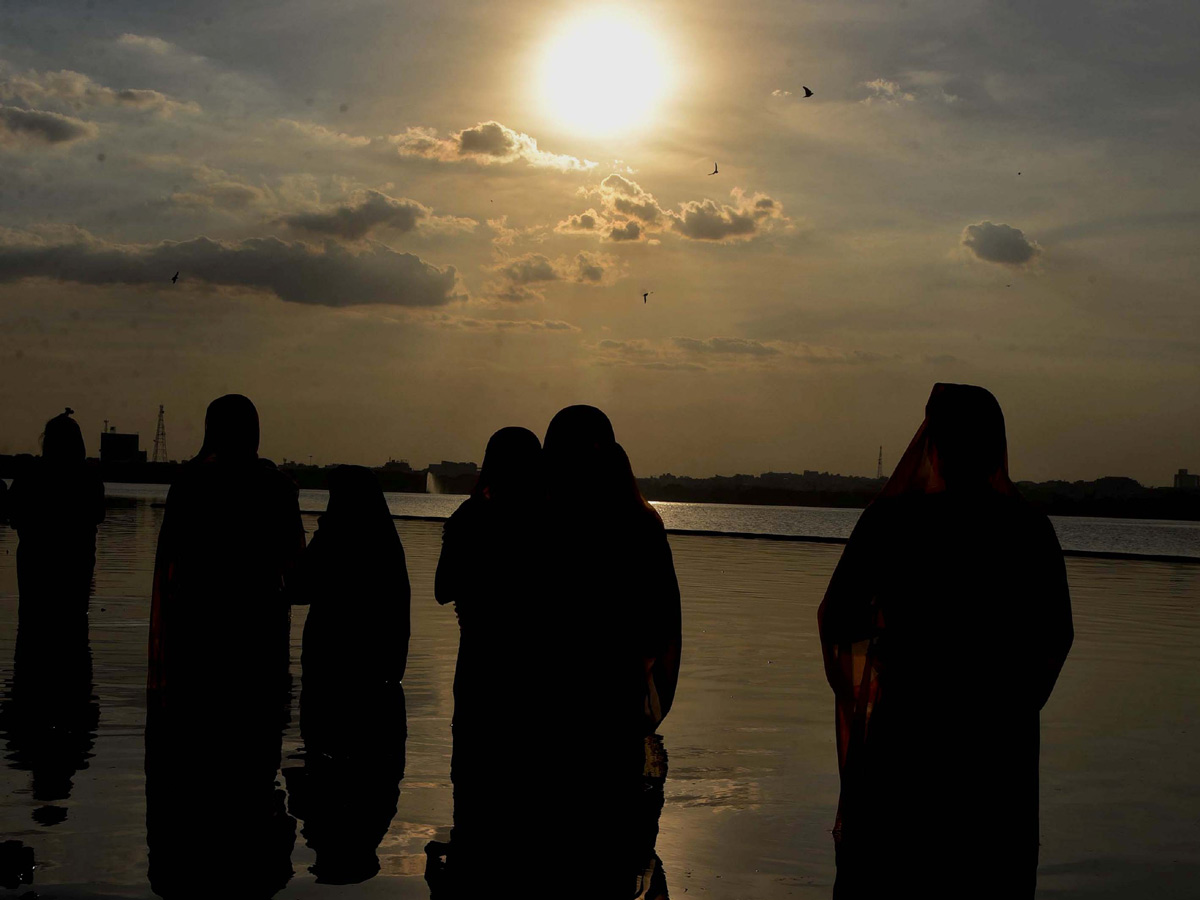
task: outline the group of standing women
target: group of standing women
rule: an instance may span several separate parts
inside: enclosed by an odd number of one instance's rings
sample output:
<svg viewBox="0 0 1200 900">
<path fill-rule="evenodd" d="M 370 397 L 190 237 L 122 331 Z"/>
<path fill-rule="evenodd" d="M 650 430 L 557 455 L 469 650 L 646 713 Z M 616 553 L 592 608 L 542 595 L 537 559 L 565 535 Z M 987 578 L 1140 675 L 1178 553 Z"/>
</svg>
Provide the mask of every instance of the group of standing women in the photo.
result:
<svg viewBox="0 0 1200 900">
<path fill-rule="evenodd" d="M 284 771 L 322 880 L 344 883 L 370 877 L 379 865 L 373 854 L 393 814 L 404 763 L 404 674 L 409 636 L 409 584 L 403 549 L 377 481 L 365 468 L 341 467 L 331 477 L 329 506 L 306 549 L 294 483 L 258 455 L 258 417 L 248 398 L 229 394 L 213 402 L 206 416 L 204 446 L 171 487 L 159 540 L 151 612 L 147 764 L 152 883 L 175 897 L 209 889 L 185 863 L 201 828 L 217 829 L 243 855 L 275 859 L 249 885 L 268 894 L 286 882 L 295 825 L 274 782 L 286 709 L 289 605 L 310 604 L 303 642 L 301 718 L 307 765 Z M 981 387 L 938 384 L 926 408 L 926 418 L 879 498 L 862 514 L 818 611 L 825 670 L 836 699 L 837 754 L 842 785 L 836 828 L 837 898 L 890 896 L 909 884 L 932 896 L 1030 897 L 1037 869 L 1039 717 L 1072 642 L 1071 612 L 1061 551 L 1049 521 L 1023 503 L 1008 475 L 1004 419 L 995 398 Z M 540 871 L 586 872 L 595 896 L 626 896 L 634 872 L 640 896 L 651 896 L 656 878 L 653 851 L 667 760 L 655 731 L 672 707 L 682 653 L 680 595 L 662 519 L 644 499 L 607 416 L 592 406 L 571 406 L 554 416 L 542 442 L 526 428 L 503 428 L 490 438 L 476 489 L 446 523 L 434 590 L 439 604 L 454 603 L 461 630 L 453 692 L 455 827 L 449 844 L 431 844 L 428 877 L 435 896 L 465 895 L 489 883 L 512 850 L 504 831 L 539 836 Z M 25 582 L 43 558 L 28 484 L 11 491 L 21 538 L 21 608 L 53 604 Z M 64 542 L 95 534 L 103 503 L 59 529 Z M 181 793 L 203 794 L 214 821 L 179 816 Z M 375 797 L 370 815 L 346 813 L 343 793 Z M 55 484 L 103 497 L 57 473 Z M 48 425 L 44 466 L 51 466 L 51 433 Z"/>
</svg>

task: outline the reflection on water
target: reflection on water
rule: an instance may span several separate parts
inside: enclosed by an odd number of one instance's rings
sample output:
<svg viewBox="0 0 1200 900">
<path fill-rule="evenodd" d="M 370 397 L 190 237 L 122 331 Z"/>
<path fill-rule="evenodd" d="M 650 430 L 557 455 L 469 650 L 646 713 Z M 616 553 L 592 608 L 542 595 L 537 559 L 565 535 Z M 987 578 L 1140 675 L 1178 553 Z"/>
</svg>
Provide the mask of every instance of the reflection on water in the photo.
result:
<svg viewBox="0 0 1200 900">
<path fill-rule="evenodd" d="M 671 755 L 655 851 L 676 898 L 828 898 L 834 868 L 830 829 L 837 797 L 831 701 L 822 673 L 814 614 L 841 547 L 677 536 L 671 541 L 684 602 L 683 662 L 678 699 L 662 730 Z M 1200 742 L 1194 740 L 1200 700 L 1200 568 L 1185 565 L 1068 559 L 1078 638 L 1043 718 L 1040 897 L 1190 899 L 1199 880 Z M 281 751 L 286 771 L 252 779 L 254 804 L 278 830 L 265 829 L 263 861 L 278 860 L 276 898 L 387 897 L 428 898 L 426 845 L 452 843 L 453 795 L 449 779 L 451 688 L 458 633 L 453 617 L 433 601 L 432 582 L 441 537 L 437 523 L 399 522 L 413 586 L 413 634 L 404 686 L 408 741 L 394 741 L 377 766 L 341 767 L 336 751 L 312 760 L 298 665 L 304 610 L 293 615 L 290 712 Z M 160 511 L 143 502 L 111 509 L 99 533 L 95 594 L 90 601 L 91 689 L 101 712 L 82 768 L 58 768 L 71 782 L 69 799 L 49 802 L 35 798 L 30 770 L 0 767 L 0 835 L 20 842 L 13 850 L 0 838 L 0 876 L 6 876 L 5 860 L 37 855 L 33 880 L 14 895 L 154 897 L 148 880 L 144 685 L 151 569 Z M 595 793 L 594 784 L 552 736 L 534 733 L 525 743 L 544 765 L 536 782 L 509 782 L 502 811 L 521 811 L 537 791 L 582 803 Z M 541 882 L 543 835 L 556 833 L 554 820 L 525 832 L 509 826 L 495 833 L 496 847 L 508 853 L 501 884 L 533 893 L 585 884 L 589 871 L 578 872 L 567 887 Z M 0 682 L 10 699 L 17 637 L 16 535 L 0 525 Z M 244 856 L 221 829 L 195 836 L 188 866 L 233 868 Z M 239 736 L 193 718 L 184 733 L 210 760 L 239 752 Z M 210 817 L 219 796 L 202 789 L 204 771 L 175 767 L 184 808 Z M 48 805 L 67 809 L 66 818 L 54 826 L 35 821 L 34 812 Z M 249 896 L 232 878 L 211 896 Z M 375 867 L 374 878 L 340 887 L 317 881 L 351 879 Z M 289 819 L 299 835 L 285 864 Z M 349 783 L 341 798 L 328 786 Z"/>
<path fill-rule="evenodd" d="M 654 501 L 654 505 L 668 529 L 674 530 L 848 538 L 862 510 L 825 508 L 703 503 L 682 503 Z M 1200 522 L 1055 516 L 1051 518 L 1063 549 L 1155 555 L 1200 557 Z M 388 504 L 393 515 L 447 518 L 466 497 L 462 495 L 436 495 L 401 493 L 386 493 Z M 161 501 L 165 499 L 166 485 L 107 485 L 108 492 L 115 496 Z M 302 490 L 299 503 L 304 510 L 324 511 L 328 500 L 328 491 Z"/>
</svg>

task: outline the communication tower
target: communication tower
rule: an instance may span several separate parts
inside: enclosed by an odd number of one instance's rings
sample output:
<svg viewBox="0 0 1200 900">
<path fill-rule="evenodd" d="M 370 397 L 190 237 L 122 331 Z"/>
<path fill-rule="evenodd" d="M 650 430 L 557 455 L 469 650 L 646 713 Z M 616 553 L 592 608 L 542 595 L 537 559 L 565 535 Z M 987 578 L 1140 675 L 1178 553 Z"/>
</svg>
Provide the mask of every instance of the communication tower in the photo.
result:
<svg viewBox="0 0 1200 900">
<path fill-rule="evenodd" d="M 880 444 L 877 465 L 877 471 L 876 478 L 879 479 L 883 478 L 884 473 L 883 472 L 882 447 Z M 160 425 L 161 423 L 161 416 L 160 418 Z"/>
<path fill-rule="evenodd" d="M 156 432 L 154 440 L 152 461 L 156 463 L 160 462 L 164 463 L 168 462 L 164 418 L 164 407 L 160 404 L 158 412 Z"/>
</svg>

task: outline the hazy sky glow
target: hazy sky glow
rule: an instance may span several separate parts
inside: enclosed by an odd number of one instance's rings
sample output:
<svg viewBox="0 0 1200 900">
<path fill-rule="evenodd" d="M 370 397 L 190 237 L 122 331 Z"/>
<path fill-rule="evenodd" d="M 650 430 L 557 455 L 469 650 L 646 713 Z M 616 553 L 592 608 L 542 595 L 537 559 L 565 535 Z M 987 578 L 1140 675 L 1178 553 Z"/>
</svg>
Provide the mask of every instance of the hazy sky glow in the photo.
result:
<svg viewBox="0 0 1200 900">
<path fill-rule="evenodd" d="M 684 2 L 614 5 L 443 2 L 141 3 L 85 1 L 0 4 L 0 452 L 32 451 L 45 419 L 70 404 L 95 451 L 102 419 L 151 438 L 158 404 L 165 403 L 172 456 L 196 452 L 205 404 L 222 391 L 246 392 L 261 408 L 265 455 L 367 463 L 479 458 L 489 433 L 511 423 L 542 431 L 553 412 L 570 402 L 593 402 L 609 411 L 639 473 L 705 474 L 813 468 L 870 475 L 879 443 L 890 466 L 912 434 L 933 381 L 966 381 L 991 387 L 1006 411 L 1014 477 L 1040 479 L 1126 474 L 1160 485 L 1181 465 L 1200 470 L 1200 308 L 1198 295 L 1200 10 L 1193 3 L 907 1 L 854 3 Z"/>
</svg>

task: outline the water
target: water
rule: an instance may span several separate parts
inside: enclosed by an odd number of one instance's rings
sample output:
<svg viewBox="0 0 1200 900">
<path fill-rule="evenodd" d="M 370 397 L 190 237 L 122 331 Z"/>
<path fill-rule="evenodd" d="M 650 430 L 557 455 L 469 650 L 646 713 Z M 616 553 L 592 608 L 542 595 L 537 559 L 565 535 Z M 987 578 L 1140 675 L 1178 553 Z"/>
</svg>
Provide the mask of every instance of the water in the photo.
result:
<svg viewBox="0 0 1200 900">
<path fill-rule="evenodd" d="M 837 546 L 676 535 L 671 538 L 683 597 L 684 653 L 677 704 L 662 729 L 671 762 L 658 846 L 672 896 L 712 898 L 828 898 L 834 870 L 830 828 L 837 797 L 831 701 L 821 668 L 814 612 L 842 549 Z M 1200 567 L 1185 564 L 1068 559 L 1077 641 L 1043 719 L 1040 898 L 1194 898 L 1200 878 L 1200 746 Z M 0 839 L 15 839 L 34 849 L 39 866 L 33 885 L 0 895 L 18 897 L 32 889 L 43 897 L 109 896 L 147 899 L 143 754 L 145 660 L 151 569 L 161 509 L 132 499 L 111 508 L 101 531 L 90 631 L 99 722 L 86 767 L 75 773 L 63 821 L 48 826 L 35 821 L 29 771 L 0 767 Z M 457 633 L 453 613 L 432 600 L 432 579 L 441 538 L 437 522 L 397 522 L 407 553 L 413 590 L 413 638 L 405 683 L 408 712 L 408 762 L 396 816 L 379 849 L 381 872 L 357 886 L 318 885 L 308 870 L 314 857 L 299 835 L 292 856 L 293 876 L 280 898 L 426 898 L 424 844 L 447 836 L 452 814 L 449 775 L 451 688 Z M 0 525 L 0 688 L 9 683 L 16 621 L 15 534 Z M 513 866 L 503 883 L 536 886 L 536 834 L 497 835 L 512 846 Z M 237 854 L 216 836 L 196 850 L 197 867 L 231 862 Z M 561 753 L 562 788 L 587 798 L 586 773 L 572 773 L 569 752 Z M 305 613 L 301 607 L 293 619 L 293 675 L 299 680 L 299 640 Z M 300 749 L 295 707 L 284 744 L 285 757 Z M 953 826 L 954 798 L 931 797 L 946 806 Z M 421 498 L 417 503 L 453 503 L 458 498 Z"/>
<path fill-rule="evenodd" d="M 849 509 L 698 503 L 654 502 L 667 528 L 691 531 L 848 538 L 862 511 Z M 1191 556 L 1200 558 L 1200 522 L 1079 517 L 1050 517 L 1064 549 L 1159 556 Z M 394 515 L 446 518 L 453 512 L 466 496 L 401 493 L 386 493 L 388 505 Z M 165 500 L 167 485 L 110 484 L 106 486 L 110 496 L 147 499 L 159 502 Z M 327 507 L 328 491 L 302 490 L 300 494 L 301 510 L 322 511 Z"/>
</svg>

